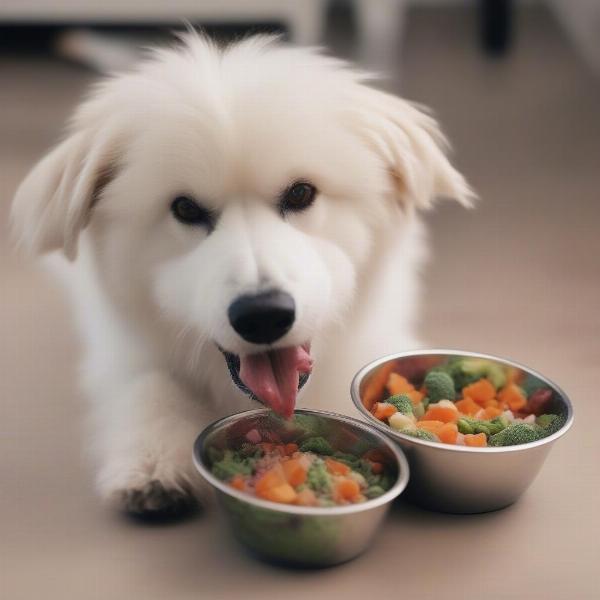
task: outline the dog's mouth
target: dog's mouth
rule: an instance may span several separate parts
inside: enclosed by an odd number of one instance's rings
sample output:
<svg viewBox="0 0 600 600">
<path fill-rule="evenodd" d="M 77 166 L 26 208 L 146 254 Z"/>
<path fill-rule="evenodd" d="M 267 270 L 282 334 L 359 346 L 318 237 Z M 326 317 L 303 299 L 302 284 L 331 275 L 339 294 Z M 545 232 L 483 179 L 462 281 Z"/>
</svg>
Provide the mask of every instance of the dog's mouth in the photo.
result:
<svg viewBox="0 0 600 600">
<path fill-rule="evenodd" d="M 261 402 L 283 417 L 288 418 L 293 414 L 298 392 L 309 378 L 313 364 L 310 354 L 310 345 L 306 344 L 239 356 L 219 348 L 225 357 L 232 380 L 238 388 L 253 399 Z"/>
</svg>

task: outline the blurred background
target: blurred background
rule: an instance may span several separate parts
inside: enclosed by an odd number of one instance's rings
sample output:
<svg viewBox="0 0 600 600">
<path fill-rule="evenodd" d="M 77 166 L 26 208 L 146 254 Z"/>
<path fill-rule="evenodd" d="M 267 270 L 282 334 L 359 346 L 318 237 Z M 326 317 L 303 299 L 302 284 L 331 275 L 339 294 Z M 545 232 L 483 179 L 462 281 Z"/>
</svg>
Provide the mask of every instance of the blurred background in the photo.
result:
<svg viewBox="0 0 600 600">
<path fill-rule="evenodd" d="M 592 426 L 600 417 L 596 400 L 600 357 L 600 84 L 600 2 L 594 0 L 204 0 L 0 0 L 0 460 L 1 598 L 13 599 L 50 598 L 237 598 L 234 586 L 243 580 L 246 597 L 278 593 L 292 581 L 286 597 L 361 596 L 382 568 L 396 572 L 391 560 L 400 530 L 415 551 L 415 570 L 431 549 L 419 534 L 425 527 L 443 548 L 457 548 L 457 535 L 473 548 L 488 534 L 487 561 L 479 566 L 474 580 L 489 598 L 593 598 L 600 584 L 593 561 L 600 551 L 597 535 L 600 447 Z M 210 518 L 167 528 L 140 528 L 103 510 L 92 493 L 92 477 L 81 455 L 83 403 L 76 383 L 80 347 L 60 289 L 44 272 L 9 248 L 7 214 L 14 190 L 35 161 L 59 138 L 64 122 L 88 85 L 104 72 L 128 67 L 146 44 L 169 42 L 172 30 L 186 21 L 224 40 L 258 31 L 278 31 L 291 43 L 326 45 L 330 52 L 386 74 L 382 87 L 432 107 L 452 142 L 454 160 L 482 198 L 474 212 L 444 204 L 426 216 L 434 253 L 425 277 L 421 331 L 428 344 L 501 354 L 540 370 L 565 388 L 575 404 L 576 426 L 557 446 L 549 463 L 523 501 L 506 512 L 460 520 L 406 508 L 395 512 L 373 551 L 350 566 L 309 575 L 268 568 L 241 553 Z M 418 577 L 402 577 L 406 598 L 460 597 L 456 576 L 465 570 L 451 552 L 426 587 Z M 508 573 L 516 586 L 498 593 L 497 570 Z M 392 577 L 378 582 L 385 594 L 398 591 Z M 513 568 L 524 564 L 544 572 L 543 576 Z M 514 546 L 514 531 L 529 528 Z M 537 591 L 523 592 L 519 585 L 533 584 Z M 553 522 L 552 536 L 544 523 Z"/>
</svg>

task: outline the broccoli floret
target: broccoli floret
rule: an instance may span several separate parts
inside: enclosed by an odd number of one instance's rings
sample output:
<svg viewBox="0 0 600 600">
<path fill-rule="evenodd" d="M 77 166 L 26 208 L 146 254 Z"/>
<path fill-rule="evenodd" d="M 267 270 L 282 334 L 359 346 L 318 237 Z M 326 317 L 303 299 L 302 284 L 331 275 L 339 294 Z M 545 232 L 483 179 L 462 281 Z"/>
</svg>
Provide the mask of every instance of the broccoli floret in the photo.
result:
<svg viewBox="0 0 600 600">
<path fill-rule="evenodd" d="M 322 455 L 333 455 L 333 449 L 329 443 L 325 438 L 318 436 L 320 437 L 312 437 L 302 442 L 298 449 L 303 452 L 311 452 Z"/>
<path fill-rule="evenodd" d="M 430 371 L 426 376 L 423 383 L 427 390 L 427 396 L 430 402 L 435 403 L 444 399 L 451 400 L 455 400 L 455 393 L 454 382 L 452 378 L 448 373 L 441 371 Z"/>
<path fill-rule="evenodd" d="M 509 446 L 523 444 L 532 442 L 544 437 L 542 428 L 536 425 L 532 425 L 527 423 L 515 423 L 510 425 L 498 433 L 490 437 L 488 442 L 490 446 Z"/>
<path fill-rule="evenodd" d="M 402 414 L 407 415 L 413 415 L 413 407 L 411 399 L 405 394 L 401 394 L 392 396 L 386 399 L 385 402 L 394 405 L 398 411 Z"/>
<path fill-rule="evenodd" d="M 247 458 L 243 458 L 238 454 L 230 450 L 226 450 L 222 459 L 216 462 L 212 466 L 212 472 L 218 479 L 227 480 L 238 474 L 245 475 L 251 475 L 254 460 Z"/>
<path fill-rule="evenodd" d="M 536 420 L 536 424 L 543 430 L 543 436 L 541 437 L 546 437 L 554 433 L 560 429 L 565 423 L 566 418 L 562 415 L 550 414 L 539 415 Z"/>
<path fill-rule="evenodd" d="M 398 432 L 400 433 L 420 439 L 430 441 L 436 441 L 437 439 L 435 435 L 428 431 L 422 429 L 418 429 L 412 430 L 405 429 Z"/>
<path fill-rule="evenodd" d="M 468 357 L 462 358 L 458 357 L 450 359 L 446 364 L 431 370 L 434 372 L 441 371 L 447 373 L 453 379 L 456 392 L 460 392 L 463 388 L 480 379 L 485 378 L 489 379 L 496 389 L 503 387 L 506 383 L 506 375 L 503 368 L 496 363 L 487 359 L 473 358 Z"/>
<path fill-rule="evenodd" d="M 320 459 L 315 459 L 309 468 L 307 474 L 306 483 L 313 491 L 320 492 L 328 492 L 331 486 L 331 479 L 324 461 Z"/>
</svg>

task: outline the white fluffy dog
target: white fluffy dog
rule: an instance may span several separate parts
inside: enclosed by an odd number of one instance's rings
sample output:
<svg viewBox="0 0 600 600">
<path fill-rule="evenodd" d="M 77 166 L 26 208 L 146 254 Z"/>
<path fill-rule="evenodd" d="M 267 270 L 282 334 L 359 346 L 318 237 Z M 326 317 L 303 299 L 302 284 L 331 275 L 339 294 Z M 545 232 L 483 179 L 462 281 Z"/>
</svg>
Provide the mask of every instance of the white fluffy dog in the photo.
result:
<svg viewBox="0 0 600 600">
<path fill-rule="evenodd" d="M 412 327 L 417 300 L 417 273 L 426 245 L 416 210 L 428 208 L 436 196 L 451 197 L 468 206 L 472 195 L 468 186 L 444 155 L 445 141 L 433 119 L 414 105 L 365 85 L 366 76 L 313 50 L 281 46 L 273 38 L 253 37 L 221 49 L 197 34 L 186 35 L 180 48 L 156 51 L 133 72 L 113 77 L 97 86 L 75 114 L 67 138 L 37 164 L 16 193 L 13 222 L 23 244 L 36 254 L 62 249 L 71 262 L 63 268 L 85 342 L 84 385 L 90 400 L 100 495 L 127 511 L 144 514 L 177 512 L 203 496 L 203 488 L 191 462 L 191 446 L 197 433 L 214 418 L 255 406 L 257 398 L 284 416 L 292 413 L 299 387 L 309 379 L 298 400 L 304 406 L 352 413 L 348 389 L 353 373 L 370 358 L 417 346 Z"/>
</svg>

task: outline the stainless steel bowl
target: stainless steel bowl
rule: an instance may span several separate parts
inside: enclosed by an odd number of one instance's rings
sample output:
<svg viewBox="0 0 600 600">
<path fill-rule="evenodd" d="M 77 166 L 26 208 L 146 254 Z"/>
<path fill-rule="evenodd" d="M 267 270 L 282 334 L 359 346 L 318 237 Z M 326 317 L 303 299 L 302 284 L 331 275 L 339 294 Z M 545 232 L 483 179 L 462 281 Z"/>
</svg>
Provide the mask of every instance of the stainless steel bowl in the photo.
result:
<svg viewBox="0 0 600 600">
<path fill-rule="evenodd" d="M 336 450 L 358 455 L 372 449 L 379 449 L 385 458 L 386 467 L 397 480 L 384 495 L 362 503 L 335 507 L 305 507 L 281 504 L 263 500 L 237 490 L 218 479 L 211 472 L 210 448 L 222 449 L 239 447 L 249 430 L 256 429 L 260 432 L 276 432 L 286 438 L 295 425 L 276 416 L 268 409 L 257 409 L 237 414 L 217 421 L 206 428 L 195 441 L 193 458 L 201 475 L 215 488 L 219 504 L 225 513 L 235 536 L 242 544 L 261 557 L 275 562 L 299 566 L 329 566 L 350 560 L 364 551 L 368 546 L 391 503 L 406 487 L 409 476 L 408 464 L 402 452 L 386 438 L 358 420 L 328 412 L 308 410 L 297 410 L 294 419 L 300 414 L 302 428 L 312 434 L 325 437 Z"/>
<path fill-rule="evenodd" d="M 351 384 L 351 394 L 354 404 L 367 421 L 397 443 L 405 452 L 411 468 L 411 477 L 405 497 L 417 504 L 432 510 L 454 513 L 476 513 L 496 510 L 514 503 L 534 480 L 554 442 L 565 434 L 572 425 L 573 413 L 571 404 L 565 393 L 555 384 L 537 372 L 517 363 L 493 356 L 456 350 L 439 350 L 435 349 L 400 353 L 383 357 L 368 364 L 357 373 Z M 566 417 L 564 426 L 552 435 L 531 443 L 512 446 L 479 448 L 449 445 L 417 439 L 397 432 L 384 423 L 374 418 L 363 403 L 366 386 L 376 375 L 390 369 L 404 374 L 410 379 L 418 381 L 428 369 L 452 357 L 464 357 L 489 359 L 540 380 L 553 391 L 551 412 L 562 414 Z"/>
</svg>

